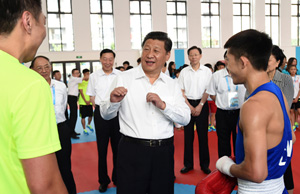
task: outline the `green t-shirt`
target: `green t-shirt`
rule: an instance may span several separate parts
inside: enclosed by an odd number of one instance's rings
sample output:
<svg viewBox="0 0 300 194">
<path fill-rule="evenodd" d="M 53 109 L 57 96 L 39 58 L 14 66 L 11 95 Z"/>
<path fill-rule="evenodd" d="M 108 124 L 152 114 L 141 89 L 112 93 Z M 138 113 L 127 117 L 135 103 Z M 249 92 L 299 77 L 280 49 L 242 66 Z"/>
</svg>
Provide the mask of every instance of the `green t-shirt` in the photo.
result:
<svg viewBox="0 0 300 194">
<path fill-rule="evenodd" d="M 88 81 L 83 80 L 82 83 L 78 84 L 78 88 L 79 90 L 82 89 L 83 91 L 84 96 L 87 101 L 91 100 L 90 99 L 89 95 L 86 94 L 87 87 L 88 85 Z M 87 105 L 84 100 L 81 94 L 79 95 L 78 104 L 81 105 Z M 92 105 L 92 103 L 89 104 Z"/>
<path fill-rule="evenodd" d="M 61 148 L 60 145 L 51 94 L 48 83 L 38 73 L 20 64 L 18 60 L 10 55 L 0 50 L 0 92 L 0 155 L 0 193 L 30 193 L 26 181 L 25 176 L 20 159 L 28 159 L 46 155 L 55 152 Z"/>
</svg>

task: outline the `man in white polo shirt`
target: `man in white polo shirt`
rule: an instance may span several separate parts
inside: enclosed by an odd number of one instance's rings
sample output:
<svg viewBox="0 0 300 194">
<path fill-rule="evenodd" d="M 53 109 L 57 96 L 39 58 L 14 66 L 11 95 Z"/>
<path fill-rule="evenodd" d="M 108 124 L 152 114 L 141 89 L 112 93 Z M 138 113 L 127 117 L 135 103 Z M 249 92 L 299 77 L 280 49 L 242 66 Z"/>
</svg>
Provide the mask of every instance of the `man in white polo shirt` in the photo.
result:
<svg viewBox="0 0 300 194">
<path fill-rule="evenodd" d="M 70 136 L 71 132 L 66 122 L 65 113 L 67 102 L 67 89 L 64 83 L 51 78 L 50 76 L 52 67 L 51 66 L 50 61 L 47 57 L 43 56 L 37 56 L 32 60 L 30 68 L 40 74 L 47 82 L 50 86 L 50 88 L 52 95 L 52 100 L 55 112 L 56 120 L 60 142 L 62 149 L 56 152 L 57 162 L 64 182 L 67 188 L 69 194 L 76 194 L 76 187 L 72 171 L 71 170 L 71 140 Z"/>
<path fill-rule="evenodd" d="M 72 132 L 71 137 L 75 139 L 78 139 L 77 135 L 80 135 L 80 133 L 76 133 L 75 130 L 78 114 L 78 108 L 77 104 L 79 91 L 78 88 L 78 84 L 81 83 L 83 78 L 79 78 L 80 74 L 79 70 L 75 68 L 75 69 L 72 70 L 72 75 L 68 82 L 68 102 L 70 109 L 69 125 L 70 127 Z"/>
<path fill-rule="evenodd" d="M 219 158 L 223 156 L 232 156 L 231 149 L 232 151 L 231 144 L 231 135 L 232 133 L 233 148 L 235 151 L 236 131 L 237 123 L 239 115 L 240 108 L 244 101 L 245 91 L 246 91 L 244 85 L 238 84 L 240 85 L 234 85 L 231 77 L 228 73 L 227 67 L 218 71 L 213 74 L 211 81 L 208 88 L 206 92 L 210 95 L 210 96 L 216 103 L 217 108 L 216 117 L 216 124 L 218 140 L 218 154 Z M 226 60 L 225 64 L 228 62 Z"/>
<path fill-rule="evenodd" d="M 105 192 L 108 185 L 111 181 L 108 175 L 107 168 L 107 152 L 109 140 L 111 140 L 111 144 L 113 155 L 113 167 L 112 180 L 116 186 L 117 182 L 117 176 L 116 165 L 118 148 L 118 144 L 121 136 L 119 130 L 120 129 L 119 125 L 118 116 L 113 117 L 109 120 L 105 120 L 101 117 L 99 108 L 100 102 L 104 100 L 104 96 L 108 93 L 110 86 L 115 77 L 121 72 L 113 67 L 114 64 L 115 54 L 112 50 L 108 49 L 103 49 L 100 53 L 100 61 L 102 65 L 102 69 L 95 72 L 90 75 L 89 81 L 87 89 L 86 94 L 89 95 L 93 105 L 95 107 L 94 116 L 94 121 L 96 132 L 96 136 L 98 152 L 98 174 L 100 186 L 99 189 L 100 192 Z"/>
<path fill-rule="evenodd" d="M 108 93 L 105 101 L 101 103 L 101 114 L 106 120 L 115 117 L 119 110 L 120 129 L 122 136 L 119 144 L 118 157 L 118 177 L 117 194 L 174 194 L 174 146 L 173 142 L 174 130 L 173 122 L 185 125 L 190 121 L 190 111 L 185 101 L 179 86 L 177 82 L 162 72 L 162 68 L 170 56 L 170 51 L 172 46 L 172 42 L 165 32 L 150 32 L 145 38 L 142 44 L 142 50 L 141 65 L 128 71 L 126 71 L 117 76 L 111 87 L 112 92 Z"/>
<path fill-rule="evenodd" d="M 199 149 L 200 165 L 201 169 L 205 174 L 209 174 L 211 171 L 209 168 L 210 159 L 209 155 L 208 140 L 208 118 L 209 110 L 207 100 L 208 94 L 205 92 L 210 81 L 212 74 L 211 70 L 207 67 L 203 65 L 200 65 L 200 60 L 202 56 L 202 50 L 198 47 L 194 46 L 189 48 L 187 53 L 190 61 L 190 66 L 185 68 L 182 70 L 178 79 L 180 86 L 186 97 L 186 102 L 190 108 L 191 112 L 191 119 L 188 125 L 184 127 L 184 166 L 180 172 L 185 174 L 194 168 L 193 153 L 194 131 L 194 125 L 196 124 L 197 131 L 199 143 Z"/>
</svg>

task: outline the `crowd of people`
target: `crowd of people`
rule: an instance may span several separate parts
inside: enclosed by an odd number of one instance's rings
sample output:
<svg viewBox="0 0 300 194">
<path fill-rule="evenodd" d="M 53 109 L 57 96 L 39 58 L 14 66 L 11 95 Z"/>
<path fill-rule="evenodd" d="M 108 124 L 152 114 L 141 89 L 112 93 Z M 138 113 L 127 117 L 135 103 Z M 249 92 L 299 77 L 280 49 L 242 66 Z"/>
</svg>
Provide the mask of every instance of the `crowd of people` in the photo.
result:
<svg viewBox="0 0 300 194">
<path fill-rule="evenodd" d="M 132 67 L 128 61 L 124 62 L 122 67 L 114 68 L 116 53 L 109 49 L 102 49 L 99 59 L 103 68 L 90 74 L 89 69 L 84 69 L 81 77 L 79 69 L 73 69 L 67 87 L 61 80 L 61 72 L 52 71 L 51 61 L 45 56 L 34 57 L 39 46 L 45 37 L 45 17 L 42 13 L 40 1 L 1 1 L 0 33 L 0 78 L 2 83 L 0 89 L 5 92 L 0 97 L 1 106 L 0 141 L 0 173 L 0 193 L 76 193 L 76 185 L 71 168 L 71 138 L 79 138 L 75 130 L 79 103 L 83 134 L 96 133 L 98 156 L 98 170 L 99 192 L 105 192 L 111 180 L 116 186 L 118 194 L 170 194 L 174 193 L 174 126 L 183 127 L 184 133 L 184 150 L 182 175 L 194 169 L 194 135 L 198 134 L 200 167 L 204 174 L 210 174 L 210 158 L 208 142 L 208 131 L 216 131 L 218 139 L 218 160 L 215 167 L 226 176 L 238 177 L 238 193 L 293 193 L 293 181 L 291 161 L 295 139 L 294 131 L 298 125 L 297 119 L 300 112 L 300 78 L 297 74 L 297 61 L 294 57 L 289 59 L 285 68 L 286 57 L 278 46 L 273 45 L 270 37 L 264 33 L 254 30 L 245 30 L 231 37 L 225 44 L 224 58 L 216 63 L 213 68 L 211 64 L 201 65 L 202 49 L 194 45 L 187 50 L 189 65 L 183 65 L 177 70 L 175 62 L 166 63 L 170 59 L 172 42 L 167 33 L 157 31 L 148 33 L 142 43 L 142 52 L 136 67 Z M 107 151 L 110 140 L 113 154 L 113 170 L 111 178 L 107 170 Z M 30 61 L 30 70 L 19 63 Z M 93 118 L 95 129 L 90 126 Z M 232 160 L 229 156 L 236 156 L 236 161 Z M 14 72 L 14 76 L 10 76 L 7 72 Z M 69 104 L 70 114 L 66 111 Z M 232 146 L 235 151 L 231 154 Z M 16 77 L 23 80 L 19 82 Z"/>
</svg>

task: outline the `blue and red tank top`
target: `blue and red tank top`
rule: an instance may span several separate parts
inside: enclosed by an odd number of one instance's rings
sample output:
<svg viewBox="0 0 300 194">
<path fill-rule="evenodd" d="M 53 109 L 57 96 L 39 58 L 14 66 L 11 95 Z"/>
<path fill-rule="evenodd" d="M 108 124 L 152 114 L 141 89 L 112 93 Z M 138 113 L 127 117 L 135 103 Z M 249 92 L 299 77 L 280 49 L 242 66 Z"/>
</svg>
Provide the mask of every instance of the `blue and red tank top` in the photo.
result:
<svg viewBox="0 0 300 194">
<path fill-rule="evenodd" d="M 257 93 L 261 91 L 268 91 L 276 95 L 281 105 L 284 117 L 284 130 L 281 142 L 276 146 L 272 148 L 267 151 L 268 176 L 265 180 L 280 178 L 285 172 L 287 168 L 291 161 L 293 151 L 292 146 L 293 148 L 292 141 L 292 136 L 290 120 L 286 111 L 284 100 L 282 93 L 279 87 L 271 81 L 258 87 L 248 98 L 249 99 Z M 245 156 L 244 149 L 243 135 L 241 132 L 239 125 L 238 126 L 238 132 L 236 142 L 236 163 L 239 164 L 243 161 Z"/>
</svg>

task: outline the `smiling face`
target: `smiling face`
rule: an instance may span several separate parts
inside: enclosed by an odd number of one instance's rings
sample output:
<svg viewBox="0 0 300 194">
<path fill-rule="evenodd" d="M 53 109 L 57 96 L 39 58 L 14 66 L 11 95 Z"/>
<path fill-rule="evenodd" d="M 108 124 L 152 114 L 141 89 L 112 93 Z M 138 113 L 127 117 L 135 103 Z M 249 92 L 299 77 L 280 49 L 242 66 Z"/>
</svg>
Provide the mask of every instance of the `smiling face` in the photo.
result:
<svg viewBox="0 0 300 194">
<path fill-rule="evenodd" d="M 163 67 L 165 63 L 169 58 L 170 56 L 170 52 L 166 52 L 165 48 L 164 47 L 164 42 L 159 40 L 148 39 L 145 43 L 143 47 L 141 61 L 143 70 L 148 77 L 150 75 L 154 75 L 158 76 L 162 70 Z"/>
<path fill-rule="evenodd" d="M 50 65 L 49 61 L 44 58 L 40 57 L 37 57 L 34 63 L 33 71 L 34 70 L 47 80 L 51 79 L 50 78 L 51 69 L 51 65 Z"/>
<path fill-rule="evenodd" d="M 101 57 L 100 56 L 100 61 L 102 65 L 102 68 L 105 73 L 111 73 L 113 69 L 114 61 L 114 57 L 113 53 L 109 53 L 110 52 L 106 53 L 103 53 Z"/>
<path fill-rule="evenodd" d="M 271 55 L 269 59 L 268 64 L 267 73 L 269 73 L 275 71 L 277 66 L 278 66 L 278 65 L 280 61 L 276 61 L 276 59 L 274 55 Z"/>
<path fill-rule="evenodd" d="M 236 84 L 242 84 L 244 83 L 242 71 L 242 63 L 241 59 L 236 59 L 234 55 L 230 54 L 230 49 L 228 49 L 228 52 L 226 56 L 227 68 L 228 71 L 233 80 L 233 83 Z"/>
</svg>

